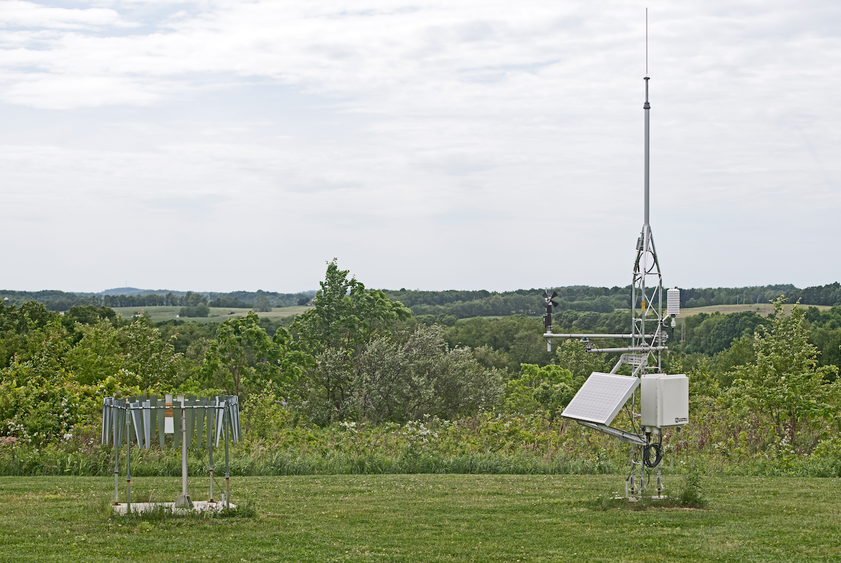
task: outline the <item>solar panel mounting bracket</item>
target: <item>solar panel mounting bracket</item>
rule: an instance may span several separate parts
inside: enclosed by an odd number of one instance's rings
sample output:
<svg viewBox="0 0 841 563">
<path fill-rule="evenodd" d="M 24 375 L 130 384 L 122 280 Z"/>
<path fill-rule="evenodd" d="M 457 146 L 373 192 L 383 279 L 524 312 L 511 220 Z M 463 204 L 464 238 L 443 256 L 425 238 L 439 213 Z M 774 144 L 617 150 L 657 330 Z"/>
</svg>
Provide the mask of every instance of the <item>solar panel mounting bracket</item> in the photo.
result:
<svg viewBox="0 0 841 563">
<path fill-rule="evenodd" d="M 646 440 L 642 436 L 622 430 L 605 425 L 588 422 L 587 421 L 577 420 L 580 425 L 594 429 L 617 438 L 624 442 L 639 446 L 646 446 Z"/>
</svg>

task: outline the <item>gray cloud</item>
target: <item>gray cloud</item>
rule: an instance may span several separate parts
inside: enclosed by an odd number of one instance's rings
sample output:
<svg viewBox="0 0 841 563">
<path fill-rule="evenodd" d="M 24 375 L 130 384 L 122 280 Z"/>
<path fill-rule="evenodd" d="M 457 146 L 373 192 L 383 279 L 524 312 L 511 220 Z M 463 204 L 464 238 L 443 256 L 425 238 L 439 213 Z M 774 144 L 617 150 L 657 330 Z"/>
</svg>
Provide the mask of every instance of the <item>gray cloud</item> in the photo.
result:
<svg viewBox="0 0 841 563">
<path fill-rule="evenodd" d="M 25 241 L 10 251 L 19 263 L 33 263 L 6 276 L 9 287 L 87 289 L 130 283 L 149 287 L 298 289 L 316 286 L 326 260 L 335 256 L 370 286 L 503 289 L 554 284 L 627 284 L 634 243 L 642 216 L 642 142 L 643 9 L 634 2 L 530 2 L 526 4 L 347 2 L 296 3 L 219 1 L 159 2 L 105 0 L 67 5 L 1 1 L 0 68 L 0 171 L 4 178 L 1 234 Z M 834 282 L 841 274 L 825 252 L 841 241 L 832 226 L 841 206 L 837 93 L 841 83 L 841 10 L 832 2 L 715 2 L 660 5 L 651 9 L 652 221 L 668 285 L 698 286 L 788 282 L 804 285 Z M 218 257 L 248 267 L 218 268 Z"/>
</svg>

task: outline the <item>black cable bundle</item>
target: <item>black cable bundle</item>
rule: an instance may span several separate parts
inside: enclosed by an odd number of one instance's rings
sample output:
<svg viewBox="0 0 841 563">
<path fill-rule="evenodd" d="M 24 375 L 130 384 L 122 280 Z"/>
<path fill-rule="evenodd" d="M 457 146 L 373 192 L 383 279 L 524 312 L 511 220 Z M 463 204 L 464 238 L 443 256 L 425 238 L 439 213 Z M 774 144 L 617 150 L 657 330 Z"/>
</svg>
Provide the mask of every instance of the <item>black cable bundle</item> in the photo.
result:
<svg viewBox="0 0 841 563">
<path fill-rule="evenodd" d="M 643 449 L 643 462 L 646 467 L 650 468 L 654 468 L 658 466 L 662 459 L 662 434 L 660 434 L 660 439 L 658 443 L 653 443 L 646 445 Z M 653 462 L 651 459 L 651 452 L 652 448 L 655 452 L 655 456 Z"/>
</svg>

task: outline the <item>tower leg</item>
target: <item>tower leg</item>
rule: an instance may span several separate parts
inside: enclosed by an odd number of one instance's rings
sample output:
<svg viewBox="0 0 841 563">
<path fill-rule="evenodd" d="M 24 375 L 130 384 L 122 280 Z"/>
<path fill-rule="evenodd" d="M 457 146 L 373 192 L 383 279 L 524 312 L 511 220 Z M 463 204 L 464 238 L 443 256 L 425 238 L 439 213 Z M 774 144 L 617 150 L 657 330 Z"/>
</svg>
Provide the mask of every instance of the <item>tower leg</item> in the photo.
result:
<svg viewBox="0 0 841 563">
<path fill-rule="evenodd" d="M 127 514 L 131 514 L 131 492 L 130 455 L 131 429 L 131 417 L 130 410 L 127 410 L 126 423 L 127 445 L 127 498 Z"/>
<path fill-rule="evenodd" d="M 118 418 L 116 413 L 116 409 L 112 409 L 112 416 L 113 423 L 112 427 L 113 431 L 114 453 L 114 468 L 115 490 L 114 506 L 119 506 L 118 495 L 119 454 L 118 431 Z"/>
<path fill-rule="evenodd" d="M 187 449 L 186 421 L 184 399 L 182 395 L 180 398 L 182 403 L 181 414 L 181 434 L 182 464 L 182 492 L 175 504 L 175 508 L 184 508 L 191 509 L 193 505 L 188 491 L 188 480 Z"/>
<path fill-rule="evenodd" d="M 229 420 L 227 415 L 228 413 L 227 409 L 223 413 L 224 419 L 223 423 L 225 434 L 225 477 L 226 485 L 225 504 L 225 508 L 229 508 L 230 503 L 229 500 L 230 495 L 229 490 L 229 464 L 228 441 L 229 434 L 228 427 Z"/>
<path fill-rule="evenodd" d="M 662 496 L 662 489 L 663 491 L 662 482 L 662 477 L 660 465 L 658 463 L 657 470 L 657 475 L 656 479 L 657 487 L 657 497 Z"/>
</svg>

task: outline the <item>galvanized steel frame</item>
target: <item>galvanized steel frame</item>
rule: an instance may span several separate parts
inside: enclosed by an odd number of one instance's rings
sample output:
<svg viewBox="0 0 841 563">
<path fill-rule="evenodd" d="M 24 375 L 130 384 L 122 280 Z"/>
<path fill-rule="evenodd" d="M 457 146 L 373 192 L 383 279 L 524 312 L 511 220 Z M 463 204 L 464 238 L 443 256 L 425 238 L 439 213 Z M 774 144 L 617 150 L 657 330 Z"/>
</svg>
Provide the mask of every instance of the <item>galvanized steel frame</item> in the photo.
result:
<svg viewBox="0 0 841 563">
<path fill-rule="evenodd" d="M 153 429 L 157 430 L 161 450 L 166 447 L 165 417 L 158 411 L 167 411 L 167 402 L 154 395 L 146 397 L 130 397 L 126 399 L 103 398 L 101 433 L 101 443 L 114 445 L 115 506 L 119 504 L 118 490 L 119 474 L 119 450 L 125 442 L 126 450 L 127 510 L 131 510 L 131 488 L 130 453 L 132 440 L 141 448 L 150 449 L 153 439 Z M 172 444 L 177 448 L 181 446 L 182 433 L 186 438 L 185 445 L 192 446 L 194 439 L 197 447 L 202 447 L 203 441 L 207 445 L 209 455 L 210 501 L 215 502 L 213 498 L 213 448 L 218 446 L 223 433 L 225 450 L 226 506 L 229 502 L 229 464 L 228 445 L 230 440 L 237 444 L 241 439 L 239 397 L 232 395 L 221 395 L 209 399 L 190 395 L 178 397 L 184 421 L 182 430 L 182 417 L 173 416 L 174 430 Z"/>
</svg>

